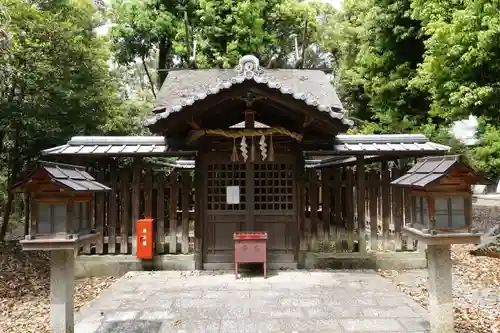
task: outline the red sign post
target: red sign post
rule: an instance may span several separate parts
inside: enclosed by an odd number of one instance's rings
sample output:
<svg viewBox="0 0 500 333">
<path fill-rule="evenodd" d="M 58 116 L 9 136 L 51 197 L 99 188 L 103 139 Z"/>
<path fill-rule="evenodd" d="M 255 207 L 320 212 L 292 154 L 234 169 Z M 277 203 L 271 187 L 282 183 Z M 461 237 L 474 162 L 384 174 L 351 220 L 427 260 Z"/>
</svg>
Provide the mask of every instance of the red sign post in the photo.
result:
<svg viewBox="0 0 500 333">
<path fill-rule="evenodd" d="M 262 262 L 264 267 L 264 278 L 267 278 L 267 232 L 237 232 L 233 234 L 235 254 L 234 252 L 235 262 L 235 278 L 238 279 L 238 265 L 241 263 L 255 263 Z"/>
</svg>

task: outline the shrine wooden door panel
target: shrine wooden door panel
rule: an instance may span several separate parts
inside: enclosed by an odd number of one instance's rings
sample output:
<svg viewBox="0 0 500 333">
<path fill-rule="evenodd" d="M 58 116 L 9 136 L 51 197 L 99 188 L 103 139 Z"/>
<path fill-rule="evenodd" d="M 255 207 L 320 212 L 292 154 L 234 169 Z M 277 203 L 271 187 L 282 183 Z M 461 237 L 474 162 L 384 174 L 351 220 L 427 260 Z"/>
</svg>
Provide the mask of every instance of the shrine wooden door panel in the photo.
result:
<svg viewBox="0 0 500 333">
<path fill-rule="evenodd" d="M 235 231 L 266 231 L 268 235 L 268 261 L 275 262 L 294 262 L 297 217 L 295 213 L 294 166 L 292 157 L 287 155 L 276 155 L 276 162 L 257 162 L 253 163 L 231 162 L 219 158 L 219 162 L 211 162 L 217 160 L 213 157 L 209 159 L 205 169 L 207 174 L 205 183 L 207 194 L 205 212 L 204 261 L 208 263 L 223 263 L 234 262 L 234 246 L 232 236 Z M 239 186 L 239 204 L 228 204 L 226 194 L 227 186 Z"/>
<path fill-rule="evenodd" d="M 255 231 L 268 231 L 268 260 L 281 263 L 294 261 L 294 245 L 296 238 L 296 225 L 297 221 L 295 212 L 294 173 L 294 166 L 289 156 L 277 156 L 276 162 L 258 163 L 253 164 L 254 188 L 254 209 Z"/>
<path fill-rule="evenodd" d="M 206 182 L 207 198 L 205 224 L 205 257 L 204 261 L 209 263 L 232 262 L 234 257 L 233 233 L 244 229 L 247 218 L 246 189 L 246 163 L 222 162 L 220 163 L 208 163 L 206 168 L 207 172 Z M 227 204 L 226 192 L 227 186 L 239 186 L 240 204 Z"/>
</svg>

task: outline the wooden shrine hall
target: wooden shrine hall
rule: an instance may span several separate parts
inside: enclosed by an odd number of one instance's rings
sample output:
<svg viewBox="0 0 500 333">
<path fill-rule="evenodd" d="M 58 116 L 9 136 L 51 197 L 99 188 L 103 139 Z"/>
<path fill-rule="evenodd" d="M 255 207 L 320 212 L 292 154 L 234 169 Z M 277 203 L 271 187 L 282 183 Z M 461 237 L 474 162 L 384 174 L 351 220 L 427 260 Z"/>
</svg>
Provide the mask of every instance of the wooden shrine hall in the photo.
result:
<svg viewBox="0 0 500 333">
<path fill-rule="evenodd" d="M 414 252 L 418 250 L 416 242 L 401 234 L 404 224 L 411 222 L 411 203 L 405 189 L 389 187 L 390 182 L 406 171 L 415 157 L 446 154 L 450 147 L 430 142 L 422 135 L 343 135 L 352 125 L 327 75 L 322 70 L 266 69 L 261 67 L 257 58 L 251 55 L 242 57 L 236 69 L 200 69 L 171 71 L 159 92 L 152 116 L 145 124 L 155 136 L 131 137 L 74 137 L 64 145 L 45 150 L 41 153 L 51 159 L 86 166 L 99 182 L 111 188 L 110 193 L 97 193 L 94 200 L 93 225 L 100 236 L 94 245 L 84 247 L 80 253 L 90 255 L 135 254 L 135 220 L 146 217 L 155 218 L 155 251 L 156 255 L 191 254 L 197 268 L 233 268 L 233 232 L 238 231 L 268 231 L 268 261 L 271 267 L 304 267 L 308 253 L 363 259 L 370 253 L 380 251 Z"/>
</svg>

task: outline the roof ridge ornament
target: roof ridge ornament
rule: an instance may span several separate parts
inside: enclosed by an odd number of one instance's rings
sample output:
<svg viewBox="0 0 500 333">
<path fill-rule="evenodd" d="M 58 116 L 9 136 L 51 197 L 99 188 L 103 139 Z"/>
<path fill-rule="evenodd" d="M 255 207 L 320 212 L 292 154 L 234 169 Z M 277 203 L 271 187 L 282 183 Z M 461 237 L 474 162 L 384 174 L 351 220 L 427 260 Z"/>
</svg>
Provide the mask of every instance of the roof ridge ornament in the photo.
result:
<svg viewBox="0 0 500 333">
<path fill-rule="evenodd" d="M 251 79 L 256 76 L 263 76 L 264 72 L 260 65 L 258 58 L 253 55 L 245 55 L 239 60 L 239 64 L 234 68 L 239 76 L 243 76 L 247 79 Z"/>
</svg>

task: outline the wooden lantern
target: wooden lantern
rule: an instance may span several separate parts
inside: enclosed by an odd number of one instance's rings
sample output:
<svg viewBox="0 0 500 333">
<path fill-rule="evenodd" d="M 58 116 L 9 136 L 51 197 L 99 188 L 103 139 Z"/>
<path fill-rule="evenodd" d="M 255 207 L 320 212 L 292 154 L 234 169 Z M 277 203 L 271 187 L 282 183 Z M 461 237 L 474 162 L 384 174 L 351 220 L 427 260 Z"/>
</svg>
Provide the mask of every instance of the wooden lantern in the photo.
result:
<svg viewBox="0 0 500 333">
<path fill-rule="evenodd" d="M 475 243 L 480 237 L 477 231 L 472 228 L 472 184 L 489 184 L 490 180 L 480 175 L 464 162 L 460 154 L 451 156 L 428 157 L 419 160 L 416 165 L 406 174 L 390 183 L 394 186 L 406 187 L 411 189 L 412 209 L 412 224 L 405 226 L 404 231 L 429 244 L 445 243 L 449 244 L 456 243 Z"/>
<path fill-rule="evenodd" d="M 97 182 L 83 167 L 49 162 L 38 162 L 37 168 L 33 171 L 22 181 L 12 188 L 19 192 L 23 192 L 30 197 L 31 222 L 29 228 L 29 233 L 21 243 L 24 250 L 48 250 L 74 248 L 86 242 L 90 242 L 98 236 L 93 232 L 91 227 L 92 201 L 94 192 L 108 191 L 110 188 Z"/>
</svg>

